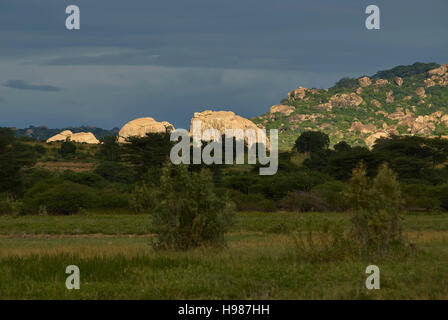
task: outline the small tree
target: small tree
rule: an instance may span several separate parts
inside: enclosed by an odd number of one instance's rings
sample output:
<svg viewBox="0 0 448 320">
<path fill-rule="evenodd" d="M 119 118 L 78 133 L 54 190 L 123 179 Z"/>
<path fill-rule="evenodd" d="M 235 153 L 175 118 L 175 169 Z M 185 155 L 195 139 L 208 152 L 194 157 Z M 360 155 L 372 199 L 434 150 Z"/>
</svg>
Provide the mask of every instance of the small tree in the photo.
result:
<svg viewBox="0 0 448 320">
<path fill-rule="evenodd" d="M 402 200 L 400 187 L 395 174 L 386 164 L 382 164 L 379 169 L 377 176 L 371 182 L 367 176 L 365 164 L 361 163 L 358 167 L 354 169 L 348 187 L 346 195 L 348 201 L 351 205 L 353 212 L 352 222 L 354 235 L 366 252 L 370 252 L 375 249 L 379 254 L 393 242 L 401 241 L 402 230 L 401 221 Z"/>
<path fill-rule="evenodd" d="M 101 144 L 98 152 L 98 156 L 101 160 L 113 162 L 120 161 L 121 153 L 120 145 L 119 145 L 117 136 L 106 136 L 102 139 L 101 140 Z"/>
<path fill-rule="evenodd" d="M 168 164 L 163 167 L 157 205 L 154 212 L 152 222 L 157 234 L 156 248 L 165 248 L 186 249 L 203 245 L 220 246 L 225 245 L 224 234 L 231 225 L 234 214 L 234 206 L 226 196 L 221 198 L 217 196 L 210 171 L 206 169 L 196 172 L 190 173 L 185 166 Z"/>
<path fill-rule="evenodd" d="M 123 144 L 122 151 L 122 157 L 124 161 L 129 163 L 134 170 L 137 177 L 141 177 L 147 173 L 152 167 L 160 168 L 169 156 L 171 149 L 174 144 L 170 139 L 170 133 L 148 133 L 143 137 L 131 137 L 127 138 L 127 143 Z"/>
</svg>

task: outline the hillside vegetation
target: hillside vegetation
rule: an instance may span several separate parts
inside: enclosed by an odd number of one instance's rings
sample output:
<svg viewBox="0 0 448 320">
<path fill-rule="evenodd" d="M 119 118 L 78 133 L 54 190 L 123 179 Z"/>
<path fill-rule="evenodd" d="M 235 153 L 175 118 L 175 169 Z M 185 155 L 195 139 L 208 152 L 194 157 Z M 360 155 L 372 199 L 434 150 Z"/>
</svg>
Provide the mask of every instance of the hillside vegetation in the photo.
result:
<svg viewBox="0 0 448 320">
<path fill-rule="evenodd" d="M 380 71 L 371 77 L 363 76 L 356 79 L 352 78 L 343 78 L 332 87 L 328 89 L 311 89 L 300 87 L 289 92 L 287 97 L 281 101 L 280 105 L 273 106 L 269 112 L 252 120 L 260 126 L 270 129 L 279 129 L 279 141 L 281 149 L 290 149 L 297 137 L 303 132 L 309 130 L 316 130 L 324 132 L 330 136 L 331 146 L 343 140 L 352 145 L 372 147 L 376 139 L 396 135 L 413 135 L 429 137 L 442 136 L 448 136 L 448 81 L 447 64 L 441 66 L 435 63 L 416 63 L 409 66 L 399 66 L 388 70 Z"/>
</svg>

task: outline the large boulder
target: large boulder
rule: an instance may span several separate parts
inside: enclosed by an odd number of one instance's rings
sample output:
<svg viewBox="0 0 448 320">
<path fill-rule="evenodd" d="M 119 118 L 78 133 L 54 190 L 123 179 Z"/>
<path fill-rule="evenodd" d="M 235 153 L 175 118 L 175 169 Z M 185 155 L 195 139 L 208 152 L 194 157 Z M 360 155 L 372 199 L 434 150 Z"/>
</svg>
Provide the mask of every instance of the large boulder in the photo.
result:
<svg viewBox="0 0 448 320">
<path fill-rule="evenodd" d="M 332 107 L 343 107 L 358 106 L 364 102 L 362 98 L 363 97 L 361 97 L 354 93 L 349 93 L 351 94 L 337 94 L 333 95 L 330 99 L 330 103 Z"/>
<path fill-rule="evenodd" d="M 73 133 L 69 130 L 66 130 L 50 138 L 45 142 L 49 143 L 52 142 L 56 142 L 67 141 L 67 140 L 79 143 L 95 144 L 99 144 L 99 140 L 90 132 L 87 132 Z"/>
<path fill-rule="evenodd" d="M 371 81 L 369 77 L 365 76 L 359 79 L 358 80 L 359 85 L 362 87 L 366 87 L 370 85 L 371 85 Z"/>
<path fill-rule="evenodd" d="M 400 77 L 396 77 L 393 79 L 397 86 L 402 86 L 403 82 L 403 79 Z"/>
<path fill-rule="evenodd" d="M 66 141 L 73 133 L 69 130 L 65 130 L 46 140 L 47 143 L 55 142 Z"/>
<path fill-rule="evenodd" d="M 351 131 L 363 133 L 372 133 L 377 131 L 377 129 L 375 125 L 373 124 L 364 124 L 358 121 L 354 121 L 356 122 L 353 122 L 350 129 L 349 130 Z"/>
<path fill-rule="evenodd" d="M 376 87 L 380 87 L 385 85 L 389 83 L 389 81 L 385 79 L 380 79 L 382 78 L 378 79 L 377 79 L 374 85 Z"/>
<path fill-rule="evenodd" d="M 426 97 L 426 93 L 424 88 L 423 87 L 419 87 L 417 88 L 416 88 L 414 92 L 421 98 L 425 98 Z"/>
<path fill-rule="evenodd" d="M 292 98 L 296 99 L 300 99 L 302 100 L 310 90 L 310 89 L 299 86 L 298 88 L 293 90 L 288 93 L 288 99 L 292 99 Z"/>
<path fill-rule="evenodd" d="M 257 142 L 265 143 L 267 148 L 269 148 L 269 141 L 263 131 L 257 131 L 260 130 L 252 121 L 237 115 L 231 111 L 216 111 L 206 110 L 206 111 L 194 113 L 194 116 L 191 120 L 190 133 L 193 137 L 193 128 L 194 122 L 199 121 L 201 125 L 201 135 L 205 130 L 210 129 L 217 129 L 221 135 L 224 135 L 226 129 L 240 129 L 242 130 L 253 129 L 255 133 L 260 132 L 261 135 L 257 134 Z"/>
<path fill-rule="evenodd" d="M 154 118 L 148 117 L 143 118 L 139 118 L 131 121 L 127 123 L 123 126 L 119 132 L 118 137 L 118 142 L 122 143 L 126 142 L 126 139 L 130 137 L 144 137 L 148 133 L 165 133 L 169 131 L 173 131 L 174 127 L 170 123 L 165 121 L 161 122 L 156 121 Z"/>
<path fill-rule="evenodd" d="M 75 133 L 70 136 L 69 140 L 74 142 L 92 144 L 99 144 L 99 140 L 97 139 L 93 133 L 89 132 L 81 132 L 79 133 Z"/>
<path fill-rule="evenodd" d="M 270 110 L 270 113 L 279 113 L 286 116 L 290 115 L 291 113 L 295 111 L 295 107 L 286 105 L 273 105 Z"/>
</svg>

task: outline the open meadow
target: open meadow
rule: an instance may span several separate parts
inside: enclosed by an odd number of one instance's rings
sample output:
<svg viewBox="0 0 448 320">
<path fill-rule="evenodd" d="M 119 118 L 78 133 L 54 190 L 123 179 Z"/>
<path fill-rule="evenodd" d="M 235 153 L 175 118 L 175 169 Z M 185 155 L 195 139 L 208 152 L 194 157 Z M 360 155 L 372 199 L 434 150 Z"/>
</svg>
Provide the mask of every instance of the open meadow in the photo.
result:
<svg viewBox="0 0 448 320">
<path fill-rule="evenodd" d="M 324 231 L 330 224 L 348 228 L 350 216 L 346 213 L 238 213 L 233 226 L 226 235 L 227 247 L 223 249 L 203 247 L 186 251 L 165 250 L 155 251 L 151 245 L 152 235 L 150 215 L 114 214 L 88 212 L 84 215 L 66 216 L 0 216 L 0 299 L 7 299 L 448 299 L 448 213 L 410 213 L 405 215 L 404 234 L 412 247 L 401 252 L 389 253 L 380 257 L 362 258 L 335 255 L 327 256 L 325 249 L 318 244 L 305 250 L 296 243 L 297 235 Z M 376 264 L 381 270 L 381 290 L 365 290 L 366 266 Z M 76 265 L 80 268 L 81 290 L 67 290 L 65 286 L 67 265 Z"/>
</svg>

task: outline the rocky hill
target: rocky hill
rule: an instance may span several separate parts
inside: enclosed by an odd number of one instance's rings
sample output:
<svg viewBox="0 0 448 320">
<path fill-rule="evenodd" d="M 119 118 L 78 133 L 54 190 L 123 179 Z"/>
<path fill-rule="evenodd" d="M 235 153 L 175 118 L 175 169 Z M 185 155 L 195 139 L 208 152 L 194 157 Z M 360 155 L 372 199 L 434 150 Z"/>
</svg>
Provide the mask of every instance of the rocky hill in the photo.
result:
<svg viewBox="0 0 448 320">
<path fill-rule="evenodd" d="M 264 115 L 251 119 L 260 127 L 279 129 L 279 138 L 280 148 L 289 149 L 301 132 L 308 130 L 318 130 L 329 134 L 332 145 L 343 140 L 351 144 L 371 147 L 377 138 L 395 135 L 448 136 L 448 64 L 442 65 L 434 63 L 416 63 L 409 66 L 399 66 L 389 70 L 381 71 L 372 76 L 363 76 L 356 79 L 352 78 L 343 78 L 332 87 L 328 89 L 311 89 L 300 87 L 289 92 L 279 105 L 272 106 L 270 111 Z"/>
</svg>

